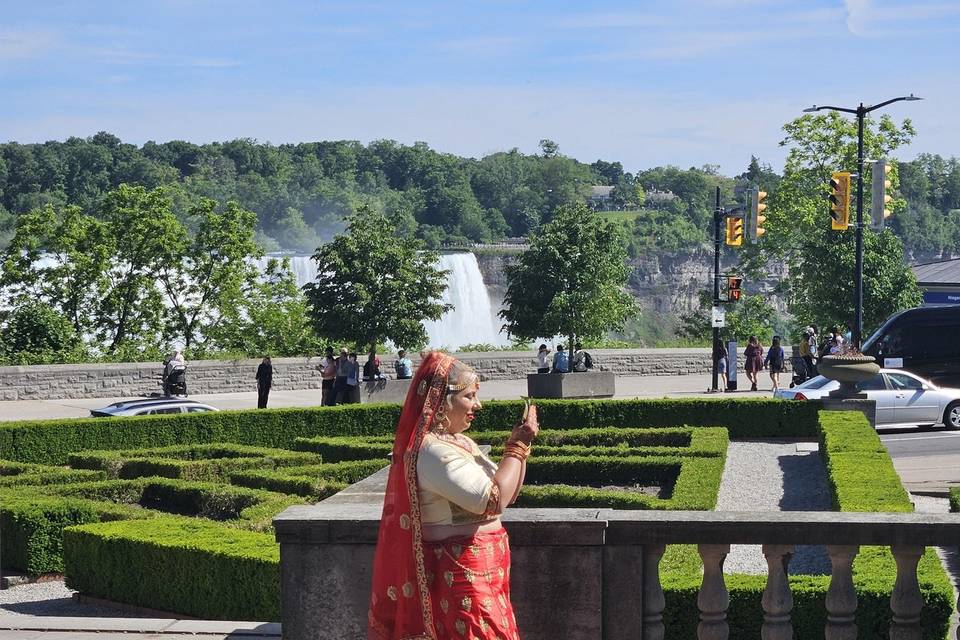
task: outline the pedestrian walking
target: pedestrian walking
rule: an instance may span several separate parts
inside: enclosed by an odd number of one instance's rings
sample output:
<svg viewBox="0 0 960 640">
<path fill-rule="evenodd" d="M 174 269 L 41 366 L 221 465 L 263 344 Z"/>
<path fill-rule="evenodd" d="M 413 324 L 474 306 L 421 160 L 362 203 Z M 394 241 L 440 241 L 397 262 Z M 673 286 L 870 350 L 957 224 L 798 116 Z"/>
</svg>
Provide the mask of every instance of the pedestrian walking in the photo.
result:
<svg viewBox="0 0 960 640">
<path fill-rule="evenodd" d="M 779 391 L 779 383 L 780 375 L 784 367 L 785 354 L 781 344 L 781 338 L 774 335 L 772 343 L 767 352 L 764 364 L 768 369 L 773 386 L 773 392 Z"/>
<path fill-rule="evenodd" d="M 268 356 L 265 356 L 259 366 L 256 373 L 256 377 L 258 390 L 258 409 L 263 409 L 267 407 L 269 393 L 272 386 L 272 382 L 273 370 L 271 358 Z"/>
<path fill-rule="evenodd" d="M 744 369 L 747 376 L 751 383 L 751 391 L 757 391 L 757 372 L 763 368 L 763 349 L 756 336 L 749 336 L 748 344 L 744 351 Z"/>
<path fill-rule="evenodd" d="M 545 343 L 539 346 L 537 357 L 538 367 L 537 374 L 543 374 L 550 372 L 551 363 L 549 358 L 550 350 Z"/>
</svg>

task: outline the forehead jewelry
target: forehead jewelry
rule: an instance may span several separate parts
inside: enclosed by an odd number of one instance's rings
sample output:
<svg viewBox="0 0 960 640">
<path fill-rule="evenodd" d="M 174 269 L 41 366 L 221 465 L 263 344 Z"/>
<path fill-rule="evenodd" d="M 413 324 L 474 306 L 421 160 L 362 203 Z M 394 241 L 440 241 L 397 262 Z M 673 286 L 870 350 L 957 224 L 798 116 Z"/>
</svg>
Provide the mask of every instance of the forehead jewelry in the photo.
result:
<svg viewBox="0 0 960 640">
<path fill-rule="evenodd" d="M 457 384 L 448 384 L 448 392 L 458 392 L 463 390 L 475 384 L 478 384 L 479 382 L 478 376 L 474 373 L 470 373 L 464 382 Z"/>
</svg>

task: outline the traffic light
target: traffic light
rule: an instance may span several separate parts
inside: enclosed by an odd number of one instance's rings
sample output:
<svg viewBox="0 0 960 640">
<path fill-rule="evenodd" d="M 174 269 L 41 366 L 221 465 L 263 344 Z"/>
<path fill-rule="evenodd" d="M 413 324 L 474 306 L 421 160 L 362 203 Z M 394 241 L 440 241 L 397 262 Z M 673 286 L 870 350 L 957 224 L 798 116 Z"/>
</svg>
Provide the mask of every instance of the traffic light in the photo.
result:
<svg viewBox="0 0 960 640">
<path fill-rule="evenodd" d="M 728 216 L 726 219 L 726 244 L 732 246 L 741 246 L 743 239 L 743 220 L 742 216 Z"/>
<path fill-rule="evenodd" d="M 736 302 L 740 300 L 742 292 L 741 288 L 743 280 L 743 278 L 738 276 L 729 276 L 727 280 L 727 297 L 729 301 Z"/>
<path fill-rule="evenodd" d="M 872 163 L 872 218 L 873 222 L 872 226 L 876 229 L 884 229 L 885 219 L 891 215 L 891 211 L 887 207 L 888 203 L 892 201 L 892 197 L 886 193 L 892 185 L 891 181 L 887 178 L 892 168 L 885 160 L 879 160 Z"/>
<path fill-rule="evenodd" d="M 851 174 L 848 172 L 834 172 L 829 183 L 830 189 L 830 194 L 829 198 L 830 204 L 831 226 L 833 230 L 846 230 L 849 225 L 850 190 L 851 180 Z"/>
<path fill-rule="evenodd" d="M 767 197 L 767 192 L 760 191 L 758 187 L 752 188 L 750 225 L 749 230 L 751 242 L 757 242 L 760 236 L 764 235 L 765 231 L 763 227 L 766 217 L 763 213 L 768 206 L 762 202 Z"/>
</svg>

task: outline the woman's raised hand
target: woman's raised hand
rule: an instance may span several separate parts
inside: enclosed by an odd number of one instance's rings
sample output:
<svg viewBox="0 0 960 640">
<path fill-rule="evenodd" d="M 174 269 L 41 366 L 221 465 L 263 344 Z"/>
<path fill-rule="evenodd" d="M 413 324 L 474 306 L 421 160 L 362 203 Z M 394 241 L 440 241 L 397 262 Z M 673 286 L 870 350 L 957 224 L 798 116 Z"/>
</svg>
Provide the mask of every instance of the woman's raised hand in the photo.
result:
<svg viewBox="0 0 960 640">
<path fill-rule="evenodd" d="M 537 414 L 537 407 L 531 404 L 526 419 L 515 426 L 511 435 L 511 439 L 519 441 L 529 446 L 539 433 L 539 426 Z"/>
</svg>

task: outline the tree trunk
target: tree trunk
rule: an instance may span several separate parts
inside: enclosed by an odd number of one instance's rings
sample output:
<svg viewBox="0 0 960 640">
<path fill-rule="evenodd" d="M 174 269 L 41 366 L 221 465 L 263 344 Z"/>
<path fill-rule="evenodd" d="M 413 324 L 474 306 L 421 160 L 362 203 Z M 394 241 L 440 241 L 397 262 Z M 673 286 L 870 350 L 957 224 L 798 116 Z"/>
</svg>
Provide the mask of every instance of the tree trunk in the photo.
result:
<svg viewBox="0 0 960 640">
<path fill-rule="evenodd" d="M 574 346 L 575 334 L 571 332 L 571 334 L 567 337 L 569 338 L 568 349 L 568 372 L 572 373 L 574 369 L 573 370 L 574 356 Z"/>
</svg>

